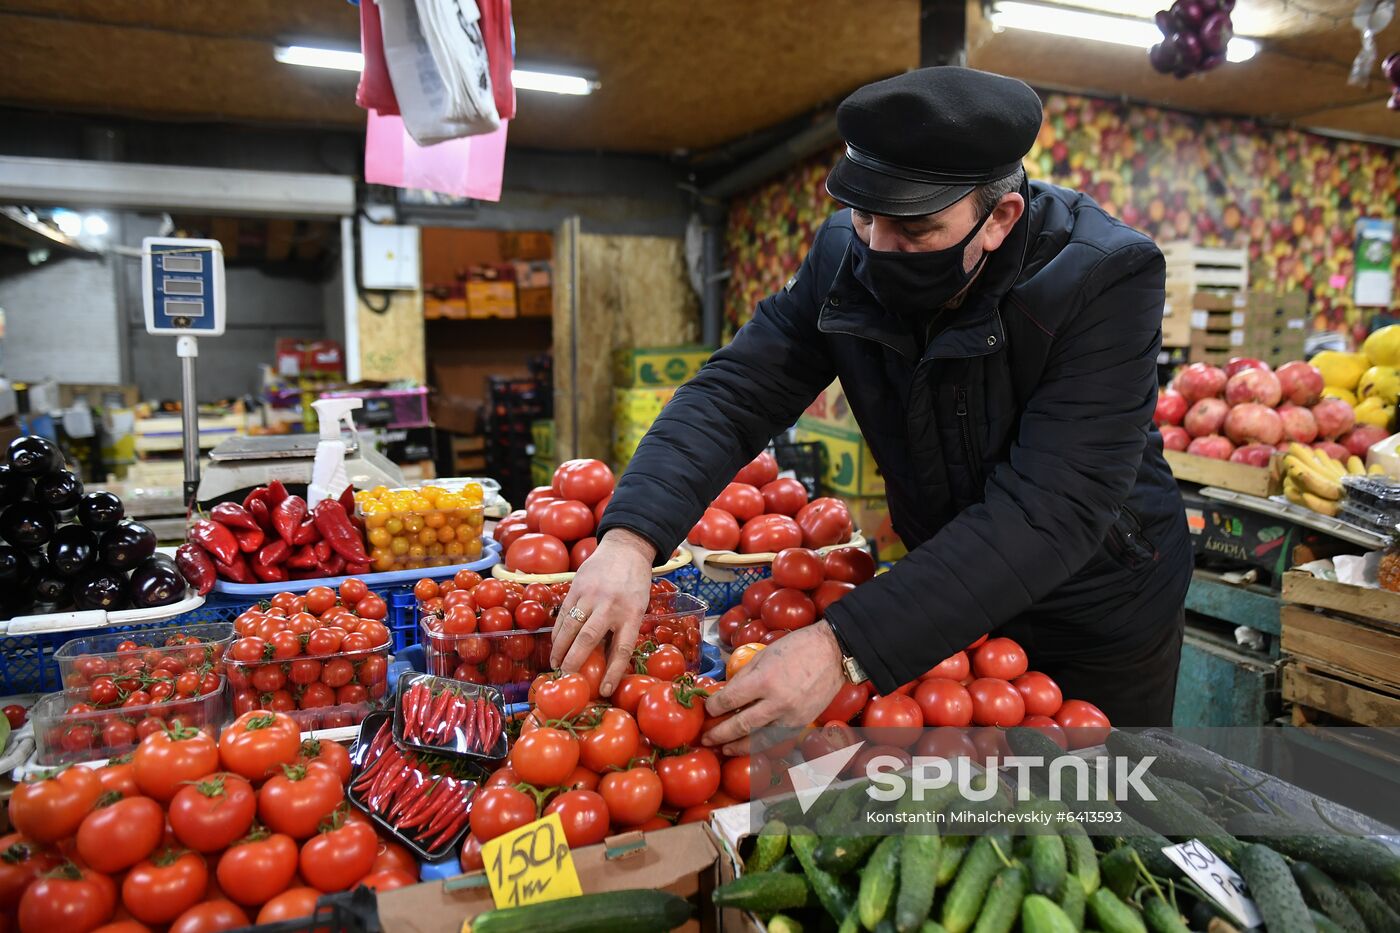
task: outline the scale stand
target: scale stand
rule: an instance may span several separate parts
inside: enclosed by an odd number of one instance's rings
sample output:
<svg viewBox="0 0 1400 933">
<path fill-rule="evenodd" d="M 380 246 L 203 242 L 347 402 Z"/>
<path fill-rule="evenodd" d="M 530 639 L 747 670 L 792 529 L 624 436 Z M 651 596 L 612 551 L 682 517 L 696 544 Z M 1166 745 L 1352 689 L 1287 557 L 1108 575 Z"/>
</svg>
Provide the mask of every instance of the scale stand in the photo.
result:
<svg viewBox="0 0 1400 933">
<path fill-rule="evenodd" d="M 189 336 L 177 337 L 176 352 L 181 362 L 184 470 L 184 501 L 187 517 L 194 514 L 197 508 L 197 492 L 200 480 L 199 426 L 195 362 L 198 355 L 197 337 Z"/>
</svg>

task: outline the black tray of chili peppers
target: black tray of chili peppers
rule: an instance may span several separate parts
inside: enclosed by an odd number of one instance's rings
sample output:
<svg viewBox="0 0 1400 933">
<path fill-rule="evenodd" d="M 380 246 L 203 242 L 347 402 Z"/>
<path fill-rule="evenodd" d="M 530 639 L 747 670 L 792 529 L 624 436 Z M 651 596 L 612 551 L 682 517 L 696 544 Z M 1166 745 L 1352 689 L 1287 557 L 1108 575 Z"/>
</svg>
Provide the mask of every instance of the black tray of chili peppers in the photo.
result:
<svg viewBox="0 0 1400 933">
<path fill-rule="evenodd" d="M 347 792 L 349 801 L 425 861 L 438 861 L 453 850 L 467 830 L 471 804 L 478 787 L 486 775 L 482 768 L 471 761 L 404 750 L 395 741 L 389 711 L 372 712 L 362 723 L 352 757 L 353 773 Z"/>
<path fill-rule="evenodd" d="M 504 697 L 495 687 L 425 674 L 417 674 L 399 678 L 393 725 L 394 739 L 403 747 L 433 754 L 467 756 L 489 759 L 501 759 L 508 753 L 508 741 L 504 730 L 505 720 Z"/>
</svg>

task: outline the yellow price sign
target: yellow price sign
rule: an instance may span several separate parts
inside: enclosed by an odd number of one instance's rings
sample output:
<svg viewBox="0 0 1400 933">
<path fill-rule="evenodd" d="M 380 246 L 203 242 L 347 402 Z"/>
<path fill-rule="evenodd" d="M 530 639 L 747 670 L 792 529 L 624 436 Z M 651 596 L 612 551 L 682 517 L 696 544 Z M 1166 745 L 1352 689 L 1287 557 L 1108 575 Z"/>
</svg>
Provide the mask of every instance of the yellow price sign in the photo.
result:
<svg viewBox="0 0 1400 933">
<path fill-rule="evenodd" d="M 496 908 L 512 907 L 582 895 L 580 883 L 564 833 L 560 816 L 554 813 L 488 841 L 482 845 L 483 862 Z"/>
</svg>

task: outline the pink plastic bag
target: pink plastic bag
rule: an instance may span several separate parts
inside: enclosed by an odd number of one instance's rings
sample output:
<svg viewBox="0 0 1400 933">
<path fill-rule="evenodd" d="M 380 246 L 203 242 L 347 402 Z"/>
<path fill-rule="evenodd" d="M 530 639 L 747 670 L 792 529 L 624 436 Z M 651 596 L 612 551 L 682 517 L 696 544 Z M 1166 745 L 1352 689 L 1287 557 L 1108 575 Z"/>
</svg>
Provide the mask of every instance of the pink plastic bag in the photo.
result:
<svg viewBox="0 0 1400 933">
<path fill-rule="evenodd" d="M 405 131 L 401 117 L 383 115 L 371 110 L 368 115 L 366 146 L 365 175 L 366 182 L 404 188 L 419 188 L 455 196 L 492 201 L 500 201 L 508 123 L 503 122 L 499 129 L 490 133 L 450 140 L 427 147 L 419 147 Z"/>
<path fill-rule="evenodd" d="M 361 34 L 361 43 L 364 63 L 356 93 L 356 104 L 365 110 L 375 110 L 382 114 L 396 115 L 400 113 L 385 58 L 379 10 L 375 0 L 361 0 L 359 7 Z"/>
</svg>

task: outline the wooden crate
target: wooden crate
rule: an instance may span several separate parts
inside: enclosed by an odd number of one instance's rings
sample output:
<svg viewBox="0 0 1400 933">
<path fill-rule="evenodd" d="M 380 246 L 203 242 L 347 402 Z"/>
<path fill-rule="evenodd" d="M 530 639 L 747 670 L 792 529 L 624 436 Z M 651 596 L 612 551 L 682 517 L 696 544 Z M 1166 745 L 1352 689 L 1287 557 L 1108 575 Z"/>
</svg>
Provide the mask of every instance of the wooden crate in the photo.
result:
<svg viewBox="0 0 1400 933">
<path fill-rule="evenodd" d="M 1285 701 L 1295 704 L 1294 723 L 1301 724 L 1318 722 L 1318 712 L 1361 726 L 1390 727 L 1400 725 L 1400 695 L 1387 685 L 1312 663 L 1290 658 L 1282 668 L 1282 696 Z"/>
<path fill-rule="evenodd" d="M 1306 571 L 1290 570 L 1283 575 L 1282 596 L 1286 602 L 1336 611 L 1365 621 L 1372 625 L 1400 632 L 1400 594 L 1384 590 L 1350 585 L 1316 577 Z"/>
<path fill-rule="evenodd" d="M 1248 286 L 1248 249 L 1207 248 L 1195 246 L 1188 241 L 1174 241 L 1160 245 L 1166 261 L 1167 283 L 1187 285 L 1193 289 L 1220 288 L 1246 290 Z"/>
<path fill-rule="evenodd" d="M 1165 456 L 1174 476 L 1179 480 L 1226 489 L 1264 498 L 1281 490 L 1280 480 L 1271 469 L 1193 455 L 1184 452 L 1167 450 Z"/>
<path fill-rule="evenodd" d="M 1307 663 L 1369 679 L 1389 686 L 1400 694 L 1400 628 L 1385 622 L 1385 628 L 1295 605 L 1286 605 L 1281 609 L 1282 651 Z"/>
</svg>

